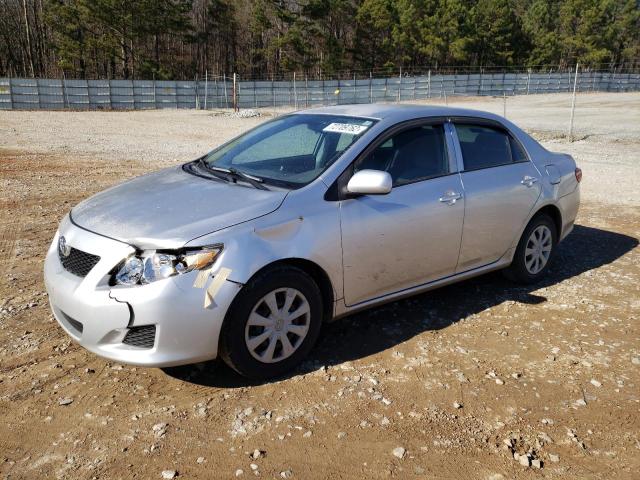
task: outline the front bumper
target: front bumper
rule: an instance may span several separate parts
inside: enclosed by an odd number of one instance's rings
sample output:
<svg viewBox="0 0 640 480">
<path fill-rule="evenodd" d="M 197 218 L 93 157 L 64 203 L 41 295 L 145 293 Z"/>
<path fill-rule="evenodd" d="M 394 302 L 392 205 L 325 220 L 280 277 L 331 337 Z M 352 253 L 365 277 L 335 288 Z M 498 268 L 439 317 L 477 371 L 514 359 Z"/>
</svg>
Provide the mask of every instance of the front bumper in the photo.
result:
<svg viewBox="0 0 640 480">
<path fill-rule="evenodd" d="M 45 259 L 44 278 L 53 314 L 64 330 L 78 343 L 95 354 L 115 361 L 142 366 L 159 367 L 179 365 L 212 359 L 217 356 L 219 334 L 225 314 L 241 285 L 227 280 L 217 293 L 212 304 L 204 309 L 204 290 L 192 287 L 196 272 L 180 275 L 145 285 L 129 287 L 108 285 L 109 273 L 120 261 L 135 251 L 130 245 L 78 228 L 66 216 L 55 236 Z M 85 277 L 79 277 L 64 269 L 57 251 L 59 235 L 64 235 L 68 245 L 85 252 L 100 256 L 100 260 Z M 142 327 L 152 335 L 145 346 L 137 346 L 126 342 L 127 333 L 138 331 Z"/>
</svg>

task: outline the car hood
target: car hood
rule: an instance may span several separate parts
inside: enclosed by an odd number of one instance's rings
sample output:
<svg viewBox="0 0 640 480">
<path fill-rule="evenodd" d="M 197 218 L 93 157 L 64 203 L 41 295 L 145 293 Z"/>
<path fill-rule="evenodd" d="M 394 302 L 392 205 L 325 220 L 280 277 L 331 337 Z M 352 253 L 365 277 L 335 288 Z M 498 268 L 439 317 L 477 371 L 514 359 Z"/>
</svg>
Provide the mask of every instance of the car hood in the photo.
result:
<svg viewBox="0 0 640 480">
<path fill-rule="evenodd" d="M 260 190 L 242 183 L 232 184 L 219 180 L 202 178 L 186 172 L 180 167 L 174 167 L 139 177 L 101 192 L 83 201 L 71 210 L 71 219 L 76 225 L 94 232 L 142 248 L 177 248 L 198 237 L 271 213 L 279 207 L 286 196 L 286 191 Z"/>
</svg>

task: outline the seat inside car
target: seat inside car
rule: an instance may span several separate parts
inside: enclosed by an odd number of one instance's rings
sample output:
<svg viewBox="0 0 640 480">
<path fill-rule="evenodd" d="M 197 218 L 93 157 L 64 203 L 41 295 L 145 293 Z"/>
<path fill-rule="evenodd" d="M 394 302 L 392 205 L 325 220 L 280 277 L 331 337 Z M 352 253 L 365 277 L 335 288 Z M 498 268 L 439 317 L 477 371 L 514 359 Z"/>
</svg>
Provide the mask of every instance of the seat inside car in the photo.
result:
<svg viewBox="0 0 640 480">
<path fill-rule="evenodd" d="M 446 159 L 443 148 L 443 135 L 437 127 L 421 127 L 403 132 L 395 138 L 397 147 L 396 151 L 390 166 L 389 171 L 395 183 L 401 183 L 421 178 L 437 176 L 446 172 Z"/>
<path fill-rule="evenodd" d="M 497 131 L 481 131 L 473 141 L 461 141 L 460 145 L 466 170 L 470 170 L 487 167 L 493 165 L 500 165 L 505 163 L 505 159 L 511 159 L 511 152 L 507 136 Z"/>
</svg>

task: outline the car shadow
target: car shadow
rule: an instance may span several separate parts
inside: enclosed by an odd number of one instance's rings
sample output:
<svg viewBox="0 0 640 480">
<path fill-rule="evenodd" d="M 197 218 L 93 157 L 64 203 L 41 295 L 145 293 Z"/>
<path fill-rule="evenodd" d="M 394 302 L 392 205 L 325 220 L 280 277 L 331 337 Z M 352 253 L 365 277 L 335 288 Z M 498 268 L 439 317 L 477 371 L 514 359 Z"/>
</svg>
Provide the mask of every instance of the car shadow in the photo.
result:
<svg viewBox="0 0 640 480">
<path fill-rule="evenodd" d="M 638 245 L 638 239 L 622 234 L 601 229 L 576 225 L 573 232 L 561 243 L 547 276 L 538 284 L 526 286 L 516 285 L 505 279 L 499 272 L 495 272 L 361 312 L 325 325 L 317 344 L 306 361 L 301 366 L 284 377 L 268 381 L 277 381 L 316 370 L 322 366 L 330 366 L 369 356 L 395 346 L 425 331 L 442 329 L 458 321 L 509 300 L 526 304 L 537 304 L 546 302 L 545 297 L 531 293 L 541 288 L 550 286 L 615 261 Z M 247 380 L 228 367 L 221 361 L 211 361 L 192 365 L 162 369 L 166 374 L 177 379 L 203 386 L 223 388 L 235 388 L 261 384 L 265 382 Z"/>
</svg>

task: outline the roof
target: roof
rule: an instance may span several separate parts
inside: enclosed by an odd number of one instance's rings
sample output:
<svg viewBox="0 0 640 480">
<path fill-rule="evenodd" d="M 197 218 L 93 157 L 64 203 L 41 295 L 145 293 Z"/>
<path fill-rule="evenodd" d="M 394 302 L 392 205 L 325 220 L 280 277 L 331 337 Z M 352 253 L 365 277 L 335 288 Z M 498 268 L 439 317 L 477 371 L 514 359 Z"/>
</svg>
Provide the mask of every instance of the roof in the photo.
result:
<svg viewBox="0 0 640 480">
<path fill-rule="evenodd" d="M 313 108 L 302 110 L 295 113 L 305 113 L 324 114 L 345 115 L 381 119 L 392 117 L 396 119 L 406 119 L 427 117 L 469 116 L 492 119 L 501 119 L 501 117 L 488 112 L 477 110 L 441 106 L 421 105 L 399 104 L 348 104 Z"/>
</svg>

